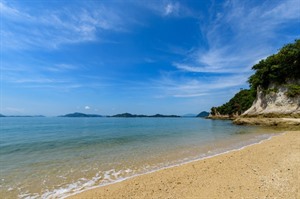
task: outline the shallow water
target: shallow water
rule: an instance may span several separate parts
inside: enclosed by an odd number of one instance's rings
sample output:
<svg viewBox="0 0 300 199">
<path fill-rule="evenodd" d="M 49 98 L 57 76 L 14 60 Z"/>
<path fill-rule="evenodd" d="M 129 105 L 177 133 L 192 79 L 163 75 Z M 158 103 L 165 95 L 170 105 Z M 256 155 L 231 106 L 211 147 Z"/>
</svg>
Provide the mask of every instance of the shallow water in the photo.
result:
<svg viewBox="0 0 300 199">
<path fill-rule="evenodd" d="M 0 157 L 0 167 L 1 175 L 0 194 L 1 198 L 38 198 L 63 197 L 92 187 L 99 186 L 118 181 L 132 176 L 141 174 L 162 168 L 213 155 L 254 143 L 272 136 L 276 132 L 272 129 L 231 125 L 231 121 L 209 120 L 194 118 L 63 118 L 59 117 L 47 118 L 31 118 L 1 118 Z"/>
</svg>

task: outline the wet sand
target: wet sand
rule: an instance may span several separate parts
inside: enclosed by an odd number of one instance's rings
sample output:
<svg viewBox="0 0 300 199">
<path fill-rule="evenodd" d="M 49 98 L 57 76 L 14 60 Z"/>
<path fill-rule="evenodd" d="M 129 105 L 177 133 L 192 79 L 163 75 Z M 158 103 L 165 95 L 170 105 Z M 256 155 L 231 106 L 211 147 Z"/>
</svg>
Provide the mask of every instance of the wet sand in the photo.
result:
<svg viewBox="0 0 300 199">
<path fill-rule="evenodd" d="M 272 138 L 261 143 L 246 147 L 244 149 L 223 154 L 213 157 L 201 160 L 139 176 L 114 184 L 86 191 L 70 197 L 78 199 L 87 198 L 109 199 L 132 198 L 140 199 L 159 198 L 163 199 L 172 198 L 198 199 L 203 198 L 284 198 L 295 199 L 300 198 L 300 131 L 290 131 Z"/>
</svg>

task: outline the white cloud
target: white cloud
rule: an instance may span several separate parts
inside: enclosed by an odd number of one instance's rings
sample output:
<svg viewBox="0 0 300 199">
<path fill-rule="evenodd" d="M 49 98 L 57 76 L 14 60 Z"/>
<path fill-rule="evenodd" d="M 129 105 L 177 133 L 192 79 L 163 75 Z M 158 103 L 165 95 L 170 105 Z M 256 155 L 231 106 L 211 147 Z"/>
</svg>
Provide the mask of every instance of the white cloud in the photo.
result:
<svg viewBox="0 0 300 199">
<path fill-rule="evenodd" d="M 61 91 L 65 92 L 70 90 L 77 89 L 83 87 L 87 87 L 90 85 L 84 85 L 80 83 L 76 83 L 80 81 L 78 81 L 74 78 L 72 78 L 64 76 L 56 77 L 52 77 L 48 75 L 44 75 L 38 71 L 30 70 L 26 70 L 25 71 L 26 67 L 15 70 L 3 70 L 3 68 L 1 68 L 2 76 L 3 74 L 1 81 L 4 82 L 8 83 L 13 86 L 19 88 L 41 89 L 52 89 L 56 91 Z"/>
<path fill-rule="evenodd" d="M 150 58 L 146 57 L 145 59 L 144 57 L 144 61 L 147 63 L 155 63 L 157 61 L 154 59 Z"/>
<path fill-rule="evenodd" d="M 164 15 L 168 15 L 175 14 L 175 15 L 178 14 L 179 8 L 179 4 L 177 3 L 172 4 L 174 3 L 169 3 L 165 5 L 164 11 Z"/>
<path fill-rule="evenodd" d="M 10 7 L 5 4 L 4 2 L 0 2 L 1 17 L 6 16 L 4 15 L 17 16 L 20 14 L 18 10 Z"/>
<path fill-rule="evenodd" d="M 235 69 L 231 68 L 224 68 L 220 66 L 215 65 L 211 66 L 206 66 L 202 67 L 185 64 L 179 63 L 173 63 L 173 64 L 177 69 L 188 72 L 203 73 L 238 73 L 242 72 L 243 69 L 236 71 Z M 245 69 L 244 72 L 246 72 Z"/>
<path fill-rule="evenodd" d="M 12 83 L 24 84 L 25 83 L 35 83 L 33 84 L 38 83 L 38 84 L 45 83 L 64 83 L 67 81 L 63 80 L 55 79 L 43 77 L 37 77 L 25 78 L 12 77 L 8 78 L 8 81 Z"/>
<path fill-rule="evenodd" d="M 247 86 L 246 82 L 251 72 L 251 67 L 261 59 L 274 52 L 274 45 L 282 45 L 281 41 L 277 42 L 277 38 L 283 37 L 279 31 L 287 22 L 299 24 L 300 12 L 299 1 L 290 0 L 277 2 L 278 4 L 267 2 L 254 7 L 249 7 L 248 2 L 231 0 L 225 3 L 222 10 L 210 18 L 206 24 L 202 24 L 202 34 L 207 42 L 207 48 L 200 46 L 191 52 L 185 57 L 183 53 L 183 61 L 179 62 L 174 62 L 171 64 L 179 70 L 177 75 L 165 75 L 158 81 L 161 91 L 160 97 L 172 96 L 173 97 L 195 97 L 207 95 L 225 89 L 243 87 Z M 189 75 L 193 73 L 203 73 L 199 76 Z M 180 74 L 181 78 L 177 76 Z"/>
<path fill-rule="evenodd" d="M 266 57 L 266 56 L 276 52 L 277 49 L 287 42 L 291 42 L 300 35 L 295 35 L 291 38 L 292 34 L 287 35 L 281 31 L 288 25 L 294 27 L 299 25 L 300 11 L 299 0 L 291 0 L 272 2 L 266 1 L 255 6 L 251 5 L 244 1 L 231 0 L 226 2 L 223 6 L 222 10 L 217 13 L 213 13 L 212 16 L 202 23 L 201 28 L 202 34 L 207 43 L 207 47 L 200 46 L 180 62 L 172 63 L 175 67 L 181 70 L 192 72 L 231 73 L 242 73 L 251 71 L 251 67 L 256 61 Z"/>
<path fill-rule="evenodd" d="M 137 1 L 136 3 L 143 7 L 144 7 L 154 12 L 154 13 L 163 17 L 186 17 L 190 17 L 197 18 L 199 14 L 199 13 L 194 12 L 193 10 L 184 5 L 179 3 L 178 1 L 168 0 L 159 1 L 151 0 L 153 1 L 145 0 L 140 0 L 142 1 Z"/>
<path fill-rule="evenodd" d="M 96 41 L 105 42 L 104 38 L 99 37 L 99 34 L 103 31 L 124 31 L 124 22 L 126 19 L 120 17 L 117 12 L 104 7 L 100 5 L 94 7 L 90 6 L 82 6 L 79 8 L 64 8 L 60 10 L 47 10 L 47 9 L 38 12 L 32 8 L 30 9 L 21 9 L 14 5 L 10 5 L 4 2 L 0 2 L 2 25 L 1 33 L 4 48 L 16 49 L 39 48 L 58 48 L 60 45 L 65 44 L 85 42 Z"/>
<path fill-rule="evenodd" d="M 56 64 L 53 66 L 48 67 L 44 68 L 48 71 L 55 72 L 66 72 L 78 69 L 78 67 L 74 65 L 68 64 Z"/>
<path fill-rule="evenodd" d="M 214 92 L 230 88 L 247 87 L 247 80 L 251 73 L 251 67 L 261 59 L 266 57 L 278 49 L 275 45 L 282 46 L 282 41 L 277 39 L 284 37 L 281 32 L 281 28 L 288 23 L 299 25 L 300 11 L 299 1 L 291 0 L 277 2 L 277 4 L 265 2 L 254 7 L 250 7 L 247 2 L 231 0 L 225 3 L 222 10 L 209 18 L 206 23 L 201 25 L 202 34 L 207 43 L 207 47 L 200 46 L 185 56 L 182 52 L 183 61 L 171 63 L 178 70 L 176 75 L 172 74 L 164 75 L 157 83 L 158 87 L 161 91 L 160 97 L 165 97 L 169 96 L 176 97 L 195 97 L 209 95 Z M 199 73 L 199 75 L 190 75 L 193 73 Z"/>
<path fill-rule="evenodd" d="M 87 110 L 91 109 L 90 106 L 85 106 L 84 109 Z"/>
<path fill-rule="evenodd" d="M 294 19 L 299 20 L 300 16 L 300 11 L 299 13 L 300 8 L 300 4 L 299 0 L 290 0 L 283 2 L 275 7 L 268 11 L 263 14 L 263 17 L 268 18 L 274 19 L 275 18 L 278 20 L 274 22 L 276 23 L 281 23 L 278 21 L 284 21 L 287 19 Z"/>
<path fill-rule="evenodd" d="M 174 74 L 165 73 L 159 80 L 155 80 L 152 82 L 156 90 L 157 90 L 161 93 L 157 97 L 161 98 L 164 97 L 188 98 L 209 95 L 215 92 L 217 92 L 223 89 L 226 89 L 246 86 L 246 82 L 248 78 L 248 74 L 240 74 L 230 75 L 229 77 L 219 76 L 218 75 L 214 76 L 193 77 L 181 76 Z"/>
</svg>

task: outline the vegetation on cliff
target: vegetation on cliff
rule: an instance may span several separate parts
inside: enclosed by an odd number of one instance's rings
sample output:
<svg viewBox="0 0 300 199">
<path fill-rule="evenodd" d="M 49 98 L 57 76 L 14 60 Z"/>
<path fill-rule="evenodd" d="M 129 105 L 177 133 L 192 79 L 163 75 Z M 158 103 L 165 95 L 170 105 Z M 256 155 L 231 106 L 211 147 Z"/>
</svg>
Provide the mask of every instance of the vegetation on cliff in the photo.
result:
<svg viewBox="0 0 300 199">
<path fill-rule="evenodd" d="M 257 87 L 260 86 L 264 89 L 268 89 L 268 88 L 271 83 L 277 85 L 286 84 L 290 81 L 299 79 L 300 75 L 300 40 L 296 40 L 294 43 L 286 45 L 276 54 L 272 55 L 265 59 L 260 61 L 258 64 L 254 65 L 252 69 L 256 72 L 249 78 L 250 88 L 256 90 Z"/>
<path fill-rule="evenodd" d="M 287 85 L 288 89 L 288 92 L 286 93 L 288 97 L 295 97 L 299 95 L 300 95 L 300 85 L 294 84 L 289 84 Z"/>
<path fill-rule="evenodd" d="M 217 115 L 215 114 L 218 113 L 222 115 L 228 115 L 230 116 L 236 114 L 240 114 L 250 108 L 255 98 L 255 91 L 254 91 L 250 89 L 245 89 L 240 91 L 235 95 L 235 96 L 226 103 L 221 106 L 217 107 L 213 107 L 211 108 L 211 112 L 213 115 Z"/>
<path fill-rule="evenodd" d="M 250 108 L 252 104 L 256 97 L 256 91 L 259 86 L 267 94 L 271 92 L 277 92 L 276 86 L 285 85 L 289 90 L 285 93 L 289 97 L 295 97 L 300 95 L 300 87 L 299 83 L 300 73 L 300 39 L 294 41 L 294 43 L 288 44 L 281 48 L 278 53 L 270 56 L 256 64 L 252 68 L 256 72 L 250 76 L 248 81 L 250 85 L 250 89 L 242 90 L 238 93 L 228 102 L 218 107 L 212 107 L 211 112 L 212 116 L 218 114 L 231 116 L 235 114 L 240 114 Z M 276 87 L 269 88 L 272 83 Z"/>
</svg>

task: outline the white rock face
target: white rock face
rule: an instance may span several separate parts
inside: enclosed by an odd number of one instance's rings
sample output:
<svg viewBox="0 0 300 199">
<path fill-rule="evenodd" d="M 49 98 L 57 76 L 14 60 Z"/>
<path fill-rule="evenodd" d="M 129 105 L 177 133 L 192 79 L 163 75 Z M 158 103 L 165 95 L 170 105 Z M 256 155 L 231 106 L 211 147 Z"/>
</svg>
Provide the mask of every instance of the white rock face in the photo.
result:
<svg viewBox="0 0 300 199">
<path fill-rule="evenodd" d="M 257 97 L 252 106 L 246 111 L 241 115 L 249 115 L 249 116 L 253 115 L 274 114 L 292 114 L 290 115 L 300 114 L 300 96 L 295 97 L 291 98 L 284 94 L 288 91 L 287 87 L 281 86 L 277 87 L 278 91 L 279 92 L 272 92 L 268 94 L 264 94 L 262 90 L 260 89 L 257 90 Z M 274 86 L 270 86 L 270 88 L 274 88 Z"/>
</svg>

